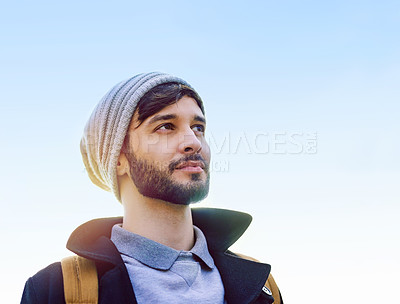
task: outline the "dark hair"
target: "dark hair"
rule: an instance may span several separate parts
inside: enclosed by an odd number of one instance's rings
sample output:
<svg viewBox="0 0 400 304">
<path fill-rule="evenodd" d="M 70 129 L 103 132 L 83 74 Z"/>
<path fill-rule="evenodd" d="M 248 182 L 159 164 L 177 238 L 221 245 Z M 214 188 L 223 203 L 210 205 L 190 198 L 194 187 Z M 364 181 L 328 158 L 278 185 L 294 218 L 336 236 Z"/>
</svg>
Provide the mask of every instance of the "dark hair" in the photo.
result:
<svg viewBox="0 0 400 304">
<path fill-rule="evenodd" d="M 137 105 L 136 110 L 138 113 L 138 117 L 139 127 L 144 120 L 160 111 L 164 108 L 180 100 L 182 97 L 187 96 L 193 98 L 197 103 L 203 114 L 204 114 L 204 108 L 203 103 L 200 97 L 195 90 L 188 86 L 182 84 L 176 83 L 165 83 L 157 86 L 148 91 L 140 100 Z"/>
</svg>

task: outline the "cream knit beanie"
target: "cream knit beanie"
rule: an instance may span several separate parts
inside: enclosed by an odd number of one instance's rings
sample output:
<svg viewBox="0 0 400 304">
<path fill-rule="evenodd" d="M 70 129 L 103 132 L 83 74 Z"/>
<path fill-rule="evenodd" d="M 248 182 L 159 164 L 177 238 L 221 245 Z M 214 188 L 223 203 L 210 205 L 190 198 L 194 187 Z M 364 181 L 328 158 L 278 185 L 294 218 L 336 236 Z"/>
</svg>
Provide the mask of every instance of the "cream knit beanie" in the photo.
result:
<svg viewBox="0 0 400 304">
<path fill-rule="evenodd" d="M 140 99 L 151 89 L 160 84 L 174 82 L 191 86 L 182 79 L 166 74 L 154 72 L 153 73 L 141 74 L 135 76 L 114 86 L 100 101 L 94 110 L 85 127 L 83 136 L 80 145 L 81 152 L 84 164 L 91 181 L 96 185 L 105 190 L 113 192 L 117 199 L 121 202 L 116 172 L 116 168 L 121 148 L 133 114 Z"/>
</svg>

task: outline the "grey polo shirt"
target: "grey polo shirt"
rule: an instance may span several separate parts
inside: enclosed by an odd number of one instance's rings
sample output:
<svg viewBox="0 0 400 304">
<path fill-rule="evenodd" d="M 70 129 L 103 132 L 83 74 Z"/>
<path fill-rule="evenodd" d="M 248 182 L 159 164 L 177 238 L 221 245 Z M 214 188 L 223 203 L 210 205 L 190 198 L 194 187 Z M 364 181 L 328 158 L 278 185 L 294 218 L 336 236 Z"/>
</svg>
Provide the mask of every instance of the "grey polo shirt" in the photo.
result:
<svg viewBox="0 0 400 304">
<path fill-rule="evenodd" d="M 224 299 L 224 287 L 219 272 L 214 263 L 213 259 L 209 253 L 205 237 L 199 228 L 194 226 L 195 239 L 195 246 L 189 251 L 179 251 L 123 229 L 119 223 L 112 228 L 111 239 L 120 253 L 128 272 L 138 304 L 149 303 L 198 304 L 222 304 L 227 302 Z"/>
</svg>

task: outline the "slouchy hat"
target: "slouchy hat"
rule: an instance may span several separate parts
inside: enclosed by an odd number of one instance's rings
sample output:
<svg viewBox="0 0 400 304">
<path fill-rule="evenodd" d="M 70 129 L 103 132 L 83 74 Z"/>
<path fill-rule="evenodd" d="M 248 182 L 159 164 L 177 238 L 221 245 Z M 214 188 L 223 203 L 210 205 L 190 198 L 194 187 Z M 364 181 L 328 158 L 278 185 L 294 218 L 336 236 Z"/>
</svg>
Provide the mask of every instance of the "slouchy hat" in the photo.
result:
<svg viewBox="0 0 400 304">
<path fill-rule="evenodd" d="M 167 74 L 156 72 L 140 74 L 121 82 L 116 85 L 103 97 L 95 108 L 84 128 L 84 133 L 80 143 L 80 147 L 83 160 L 86 170 L 91 180 L 94 184 L 107 191 L 112 191 L 120 203 L 121 201 L 118 184 L 116 169 L 119 156 L 131 119 L 139 101 L 147 92 L 156 86 L 161 84 L 174 82 L 186 85 L 190 87 L 188 83 L 181 79 Z"/>
</svg>

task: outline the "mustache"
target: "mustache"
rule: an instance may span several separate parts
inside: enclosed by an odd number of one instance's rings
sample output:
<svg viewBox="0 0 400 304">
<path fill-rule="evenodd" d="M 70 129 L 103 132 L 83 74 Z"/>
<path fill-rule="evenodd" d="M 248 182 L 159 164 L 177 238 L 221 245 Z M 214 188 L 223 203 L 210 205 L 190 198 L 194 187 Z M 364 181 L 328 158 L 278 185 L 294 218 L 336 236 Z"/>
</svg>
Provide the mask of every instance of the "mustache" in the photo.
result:
<svg viewBox="0 0 400 304">
<path fill-rule="evenodd" d="M 169 164 L 169 172 L 172 173 L 178 165 L 179 165 L 184 162 L 191 161 L 200 161 L 203 163 L 205 172 L 208 172 L 209 166 L 209 164 L 205 162 L 204 158 L 201 155 L 197 154 L 193 154 L 182 157 L 181 159 L 174 161 Z"/>
</svg>

